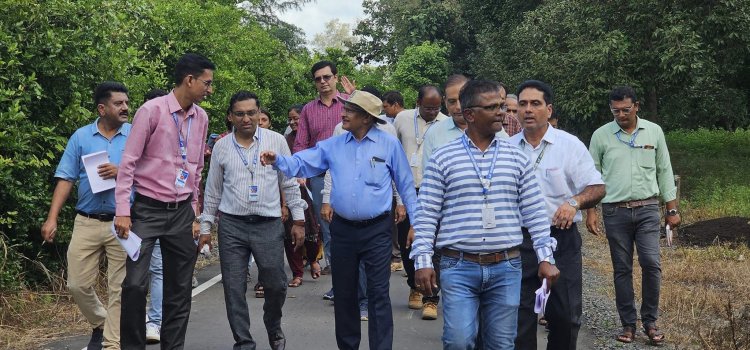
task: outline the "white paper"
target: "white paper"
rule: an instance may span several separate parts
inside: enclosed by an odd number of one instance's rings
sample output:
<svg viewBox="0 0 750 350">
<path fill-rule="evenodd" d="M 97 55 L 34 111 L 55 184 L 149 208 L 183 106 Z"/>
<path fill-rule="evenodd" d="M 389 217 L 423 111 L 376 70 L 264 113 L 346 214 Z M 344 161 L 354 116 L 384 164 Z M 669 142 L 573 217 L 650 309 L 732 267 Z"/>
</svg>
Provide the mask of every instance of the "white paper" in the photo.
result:
<svg viewBox="0 0 750 350">
<path fill-rule="evenodd" d="M 117 234 L 113 223 L 111 227 L 111 232 L 122 246 L 128 255 L 133 261 L 137 261 L 139 257 L 142 239 L 133 232 L 129 231 L 127 239 L 120 238 Z"/>
<path fill-rule="evenodd" d="M 667 224 L 665 228 L 666 230 L 666 235 L 667 245 L 668 247 L 672 247 L 673 237 L 673 232 L 670 226 L 670 225 Z"/>
<path fill-rule="evenodd" d="M 81 156 L 85 169 L 88 177 L 92 192 L 97 193 L 115 188 L 116 182 L 114 178 L 105 180 L 98 173 L 98 166 L 100 165 L 110 163 L 107 151 L 101 151 Z"/>
<path fill-rule="evenodd" d="M 546 307 L 547 302 L 550 294 L 550 291 L 547 286 L 547 279 L 545 278 L 540 288 L 536 290 L 535 304 L 534 309 L 535 313 L 544 315 Z"/>
</svg>

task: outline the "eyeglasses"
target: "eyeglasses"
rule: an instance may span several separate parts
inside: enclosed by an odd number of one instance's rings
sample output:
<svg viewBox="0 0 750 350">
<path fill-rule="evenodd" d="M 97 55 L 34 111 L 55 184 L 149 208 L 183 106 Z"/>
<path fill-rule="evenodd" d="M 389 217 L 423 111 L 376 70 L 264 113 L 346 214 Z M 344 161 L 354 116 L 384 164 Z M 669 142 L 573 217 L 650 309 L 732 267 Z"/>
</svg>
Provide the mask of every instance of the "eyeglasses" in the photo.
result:
<svg viewBox="0 0 750 350">
<path fill-rule="evenodd" d="M 232 114 L 236 117 L 240 118 L 244 118 L 245 116 L 252 117 L 253 117 L 258 114 L 258 110 L 251 110 L 249 111 L 232 111 Z"/>
<path fill-rule="evenodd" d="M 610 106 L 610 110 L 614 116 L 618 116 L 621 112 L 627 115 L 631 113 L 635 107 L 635 105 L 634 104 L 629 107 L 624 108 L 620 109 L 612 108 Z"/>
<path fill-rule="evenodd" d="M 327 81 L 326 82 L 332 79 L 333 77 L 333 75 L 321 75 L 323 76 L 314 77 L 314 81 L 318 83 L 322 83 L 323 81 Z"/>
<path fill-rule="evenodd" d="M 192 77 L 197 80 L 202 82 L 207 87 L 211 87 L 213 83 L 214 82 L 210 80 L 208 81 L 204 80 L 194 76 Z"/>
<path fill-rule="evenodd" d="M 503 112 L 507 112 L 507 104 L 494 104 L 490 105 L 484 106 L 479 105 L 467 107 L 470 108 L 481 108 L 488 112 L 496 113 L 499 109 Z"/>
</svg>

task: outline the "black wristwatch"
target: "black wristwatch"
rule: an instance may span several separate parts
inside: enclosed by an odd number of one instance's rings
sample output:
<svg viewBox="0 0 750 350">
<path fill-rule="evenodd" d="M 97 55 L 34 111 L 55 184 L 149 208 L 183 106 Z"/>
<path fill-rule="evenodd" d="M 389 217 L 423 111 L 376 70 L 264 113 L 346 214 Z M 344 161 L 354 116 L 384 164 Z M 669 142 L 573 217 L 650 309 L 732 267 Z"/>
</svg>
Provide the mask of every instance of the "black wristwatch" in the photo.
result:
<svg viewBox="0 0 750 350">
<path fill-rule="evenodd" d="M 679 214 L 678 210 L 676 209 L 670 209 L 666 211 L 665 215 L 668 216 L 674 216 Z"/>
</svg>

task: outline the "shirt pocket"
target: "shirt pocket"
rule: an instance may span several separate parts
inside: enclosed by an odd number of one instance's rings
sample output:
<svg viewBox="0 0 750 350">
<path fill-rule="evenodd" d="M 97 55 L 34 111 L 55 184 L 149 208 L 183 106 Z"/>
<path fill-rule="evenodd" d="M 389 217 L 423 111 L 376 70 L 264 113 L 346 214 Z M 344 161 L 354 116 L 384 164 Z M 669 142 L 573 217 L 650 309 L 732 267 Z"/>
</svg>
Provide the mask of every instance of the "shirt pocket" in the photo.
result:
<svg viewBox="0 0 750 350">
<path fill-rule="evenodd" d="M 656 155 L 655 149 L 640 149 L 638 153 L 638 163 L 640 167 L 645 168 L 655 168 L 655 153 Z"/>
<path fill-rule="evenodd" d="M 390 173 L 386 164 L 384 161 L 371 161 L 368 165 L 367 172 L 365 178 L 365 184 L 378 188 L 382 186 L 385 183 L 387 183 L 390 177 Z"/>
<path fill-rule="evenodd" d="M 563 196 L 566 192 L 566 184 L 563 169 L 557 168 L 550 168 L 544 170 L 544 178 L 541 180 L 544 181 L 544 185 L 542 187 L 542 192 L 547 196 L 552 197 L 556 197 Z"/>
</svg>

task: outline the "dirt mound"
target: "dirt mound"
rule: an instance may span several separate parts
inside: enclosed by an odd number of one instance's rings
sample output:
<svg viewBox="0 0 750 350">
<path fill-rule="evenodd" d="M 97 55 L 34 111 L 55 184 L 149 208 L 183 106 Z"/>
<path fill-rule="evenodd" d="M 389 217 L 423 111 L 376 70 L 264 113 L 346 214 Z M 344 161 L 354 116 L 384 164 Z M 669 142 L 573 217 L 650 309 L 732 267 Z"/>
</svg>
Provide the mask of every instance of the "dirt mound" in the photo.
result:
<svg viewBox="0 0 750 350">
<path fill-rule="evenodd" d="M 680 229 L 678 240 L 688 245 L 706 246 L 717 243 L 745 244 L 750 246 L 750 218 L 734 217 L 726 217 L 698 222 Z"/>
</svg>

